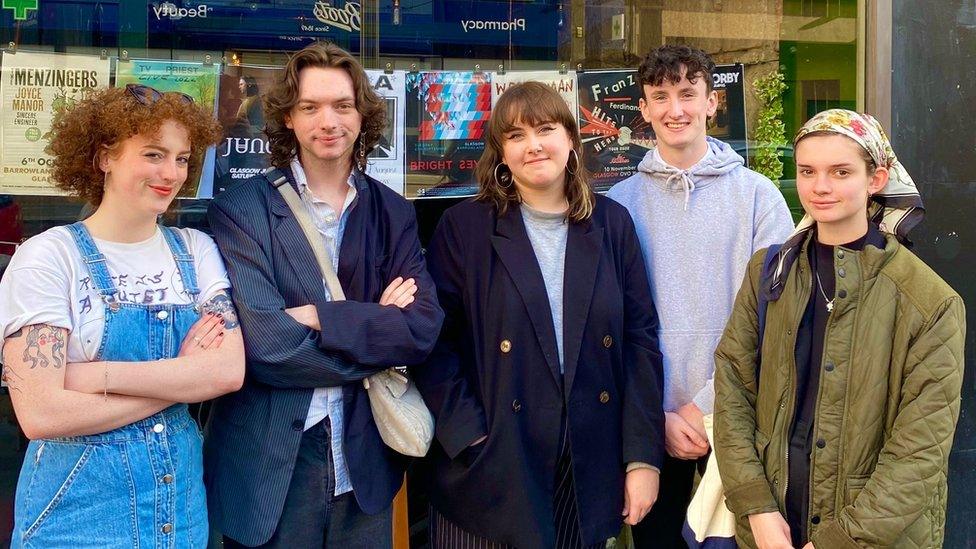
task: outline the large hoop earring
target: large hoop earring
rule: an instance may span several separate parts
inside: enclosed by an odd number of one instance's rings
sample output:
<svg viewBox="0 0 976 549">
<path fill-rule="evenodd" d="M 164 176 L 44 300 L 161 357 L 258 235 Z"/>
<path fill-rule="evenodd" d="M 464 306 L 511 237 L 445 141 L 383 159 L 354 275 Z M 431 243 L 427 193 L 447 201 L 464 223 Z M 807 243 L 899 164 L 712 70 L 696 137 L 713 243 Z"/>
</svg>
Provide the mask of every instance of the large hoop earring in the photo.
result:
<svg viewBox="0 0 976 549">
<path fill-rule="evenodd" d="M 568 158 L 567 162 L 566 169 L 570 176 L 575 177 L 579 169 L 580 165 L 580 159 L 578 153 L 574 147 L 571 151 L 571 158 L 575 159 L 575 163 L 576 167 L 570 170 L 570 163 Z"/>
<path fill-rule="evenodd" d="M 508 190 L 512 184 L 512 178 L 510 170 L 508 173 L 508 180 L 507 184 L 502 182 L 506 175 L 499 176 L 498 170 L 503 166 L 507 167 L 504 163 L 500 163 L 495 166 L 493 171 L 495 183 L 504 190 Z"/>
</svg>

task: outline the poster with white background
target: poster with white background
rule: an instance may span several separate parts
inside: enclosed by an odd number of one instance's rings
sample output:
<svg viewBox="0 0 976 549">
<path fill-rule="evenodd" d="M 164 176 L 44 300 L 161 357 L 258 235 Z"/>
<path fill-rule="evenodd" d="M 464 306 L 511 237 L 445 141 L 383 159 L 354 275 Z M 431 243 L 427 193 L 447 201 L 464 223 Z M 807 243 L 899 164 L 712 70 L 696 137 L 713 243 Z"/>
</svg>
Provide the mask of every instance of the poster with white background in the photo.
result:
<svg viewBox="0 0 976 549">
<path fill-rule="evenodd" d="M 377 94 L 386 101 L 386 112 L 387 120 L 382 136 L 374 149 L 368 156 L 366 173 L 382 182 L 400 194 L 404 195 L 404 153 L 405 141 L 404 137 L 405 121 L 405 71 L 386 72 L 379 70 L 367 70 L 367 76 Z"/>
<path fill-rule="evenodd" d="M 492 106 L 494 106 L 504 91 L 514 84 L 529 81 L 537 81 L 545 84 L 556 90 L 568 104 L 571 113 L 576 113 L 578 101 L 577 88 L 577 77 L 575 71 L 563 73 L 559 71 L 522 71 L 518 72 L 494 73 L 492 77 Z"/>
<path fill-rule="evenodd" d="M 52 136 L 50 129 L 56 112 L 75 104 L 96 90 L 109 85 L 110 71 L 110 60 L 94 56 L 23 52 L 14 53 L 4 52 L 0 61 L 0 96 L 2 100 L 0 113 L 0 194 L 51 196 L 65 194 L 53 186 L 50 175 L 53 159 L 45 151 Z"/>
</svg>

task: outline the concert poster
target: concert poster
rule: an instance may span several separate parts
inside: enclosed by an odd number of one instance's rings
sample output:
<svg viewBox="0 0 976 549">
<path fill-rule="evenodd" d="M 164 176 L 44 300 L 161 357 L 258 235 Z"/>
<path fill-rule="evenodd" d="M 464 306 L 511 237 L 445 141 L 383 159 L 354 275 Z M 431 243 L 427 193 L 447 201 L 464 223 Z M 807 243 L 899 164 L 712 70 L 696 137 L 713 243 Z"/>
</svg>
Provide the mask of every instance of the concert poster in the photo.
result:
<svg viewBox="0 0 976 549">
<path fill-rule="evenodd" d="M 406 73 L 406 182 L 405 197 L 414 198 L 469 196 L 477 193 L 477 184 L 474 179 L 474 170 L 484 148 L 483 139 L 491 109 L 491 83 L 489 74 L 478 72 L 450 71 L 427 71 Z"/>
<path fill-rule="evenodd" d="M 578 119 L 583 147 L 583 164 L 592 173 L 594 190 L 601 192 L 608 190 L 612 185 L 636 173 L 638 165 L 648 151 L 654 149 L 654 135 L 650 124 L 644 121 L 639 108 L 641 88 L 637 82 L 635 70 L 610 70 L 606 71 L 585 71 L 577 74 L 579 97 Z"/>
</svg>

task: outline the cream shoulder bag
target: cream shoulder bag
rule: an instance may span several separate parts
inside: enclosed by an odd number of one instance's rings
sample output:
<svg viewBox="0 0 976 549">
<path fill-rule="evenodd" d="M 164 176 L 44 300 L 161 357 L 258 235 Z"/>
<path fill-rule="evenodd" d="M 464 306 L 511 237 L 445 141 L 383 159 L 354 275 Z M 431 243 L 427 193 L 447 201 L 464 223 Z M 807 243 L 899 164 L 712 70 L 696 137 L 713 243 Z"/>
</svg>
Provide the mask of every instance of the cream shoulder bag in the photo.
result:
<svg viewBox="0 0 976 549">
<path fill-rule="evenodd" d="M 362 380 L 368 394 L 373 418 L 384 443 L 397 452 L 408 456 L 423 457 L 429 449 L 434 434 L 434 421 L 418 390 L 407 375 L 406 366 L 390 368 Z M 313 251 L 333 301 L 345 300 L 345 296 L 322 240 L 300 198 L 281 172 L 272 168 L 264 174 L 279 191 L 298 221 Z"/>
</svg>

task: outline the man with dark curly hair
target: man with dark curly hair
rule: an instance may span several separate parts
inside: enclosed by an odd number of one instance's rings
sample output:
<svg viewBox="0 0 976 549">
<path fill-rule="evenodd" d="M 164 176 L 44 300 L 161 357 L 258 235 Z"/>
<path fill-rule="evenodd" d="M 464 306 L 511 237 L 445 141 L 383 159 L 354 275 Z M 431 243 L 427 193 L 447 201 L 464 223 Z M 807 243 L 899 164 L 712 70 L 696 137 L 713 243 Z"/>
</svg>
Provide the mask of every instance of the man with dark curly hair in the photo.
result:
<svg viewBox="0 0 976 549">
<path fill-rule="evenodd" d="M 636 547 L 685 547 L 681 532 L 698 464 L 703 467 L 710 448 L 705 425 L 713 405 L 714 351 L 721 335 L 752 252 L 785 240 L 793 228 L 784 197 L 767 178 L 746 168 L 742 157 L 727 144 L 706 135 L 708 118 L 716 114 L 717 94 L 712 88 L 714 63 L 704 51 L 686 46 L 664 45 L 648 53 L 637 71 L 643 94 L 639 104 L 643 118 L 654 130 L 657 145 L 639 164 L 638 173 L 612 187 L 607 195 L 626 206 L 633 216 L 647 264 L 651 288 L 660 319 L 659 335 L 664 362 L 665 458 L 658 501 L 644 520 L 633 529 Z"/>
<path fill-rule="evenodd" d="M 246 339 L 247 376 L 241 392 L 215 402 L 204 454 L 211 514 L 228 547 L 390 547 L 392 534 L 391 503 L 402 482 L 408 459 L 385 446 L 377 430 L 362 379 L 391 366 L 422 363 L 434 345 L 443 317 L 421 252 L 413 206 L 364 172 L 367 155 L 377 142 L 385 122 L 384 102 L 373 91 L 360 64 L 346 50 L 323 43 L 308 46 L 289 59 L 281 78 L 263 100 L 274 169 L 225 191 L 210 206 L 208 217 L 218 245 L 225 258 Z M 331 295 L 307 238 L 275 184 L 290 185 L 299 196 L 336 270 L 346 300 Z"/>
</svg>

